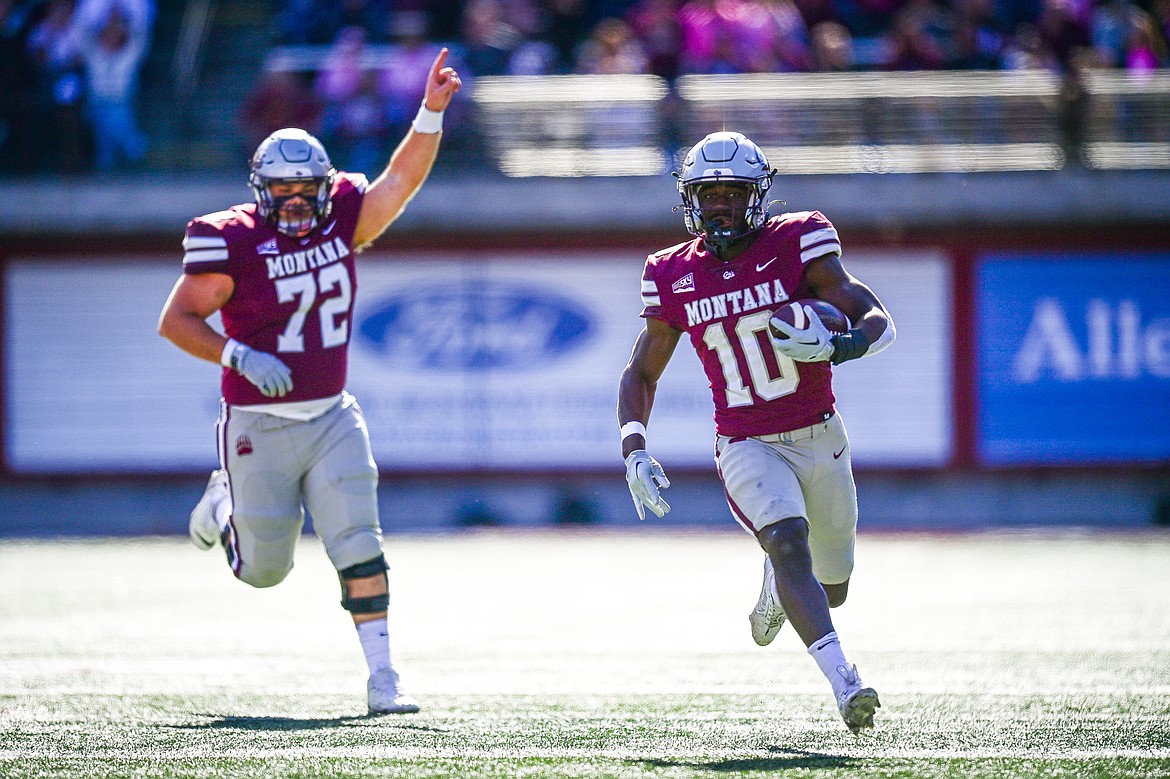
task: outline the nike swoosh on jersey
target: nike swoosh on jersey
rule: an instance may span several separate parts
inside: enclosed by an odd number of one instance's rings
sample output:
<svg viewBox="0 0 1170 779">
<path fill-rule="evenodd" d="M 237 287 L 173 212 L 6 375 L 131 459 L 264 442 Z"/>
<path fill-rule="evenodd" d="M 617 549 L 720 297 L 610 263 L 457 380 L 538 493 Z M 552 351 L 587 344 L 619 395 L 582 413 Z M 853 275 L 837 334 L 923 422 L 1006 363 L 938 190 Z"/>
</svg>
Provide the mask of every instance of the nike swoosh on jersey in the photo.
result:
<svg viewBox="0 0 1170 779">
<path fill-rule="evenodd" d="M 336 221 L 333 221 L 327 226 L 322 230 L 322 235 L 328 235 L 334 228 L 336 224 Z"/>
<path fill-rule="evenodd" d="M 842 447 L 842 449 L 838 452 L 833 455 L 833 459 L 838 459 L 842 456 L 844 452 L 847 447 Z"/>
<path fill-rule="evenodd" d="M 773 257 L 773 258 L 761 264 L 756 264 L 756 271 L 759 272 L 765 269 L 779 257 Z"/>
</svg>

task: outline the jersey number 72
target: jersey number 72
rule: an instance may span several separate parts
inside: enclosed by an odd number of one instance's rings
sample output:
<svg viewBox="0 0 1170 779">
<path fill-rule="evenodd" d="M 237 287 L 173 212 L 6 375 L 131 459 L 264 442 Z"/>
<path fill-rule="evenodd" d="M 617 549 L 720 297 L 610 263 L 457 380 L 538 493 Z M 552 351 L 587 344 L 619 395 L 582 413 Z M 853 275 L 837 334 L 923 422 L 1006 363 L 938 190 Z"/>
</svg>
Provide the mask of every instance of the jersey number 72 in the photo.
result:
<svg viewBox="0 0 1170 779">
<path fill-rule="evenodd" d="M 303 332 L 307 315 L 317 300 L 319 294 L 327 294 L 338 288 L 341 293 L 322 300 L 318 310 L 322 347 L 327 348 L 344 345 L 349 338 L 347 314 L 352 300 L 352 287 L 346 267 L 340 263 L 333 263 L 319 270 L 280 279 L 275 282 L 279 302 L 285 303 L 297 300 L 298 307 L 289 319 L 285 330 L 278 337 L 277 352 L 304 352 L 304 341 Z"/>
</svg>

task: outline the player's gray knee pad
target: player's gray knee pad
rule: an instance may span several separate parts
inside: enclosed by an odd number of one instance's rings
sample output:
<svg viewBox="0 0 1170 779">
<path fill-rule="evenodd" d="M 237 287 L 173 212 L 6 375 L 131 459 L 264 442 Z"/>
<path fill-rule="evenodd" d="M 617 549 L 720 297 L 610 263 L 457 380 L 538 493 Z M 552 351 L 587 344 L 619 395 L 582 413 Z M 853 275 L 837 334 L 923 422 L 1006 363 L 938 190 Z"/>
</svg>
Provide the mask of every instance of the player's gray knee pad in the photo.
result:
<svg viewBox="0 0 1170 779">
<path fill-rule="evenodd" d="M 342 591 L 341 607 L 353 614 L 366 614 L 383 612 L 388 609 L 389 592 L 374 596 L 355 598 L 350 597 L 346 583 L 348 580 L 366 578 L 382 574 L 384 578 L 388 565 L 382 553 L 376 558 L 355 565 L 339 571 Z"/>
<path fill-rule="evenodd" d="M 292 568 L 291 564 L 277 567 L 266 567 L 255 564 L 248 564 L 240 567 L 235 574 L 239 580 L 255 588 L 269 588 L 281 583 L 287 576 Z"/>
</svg>

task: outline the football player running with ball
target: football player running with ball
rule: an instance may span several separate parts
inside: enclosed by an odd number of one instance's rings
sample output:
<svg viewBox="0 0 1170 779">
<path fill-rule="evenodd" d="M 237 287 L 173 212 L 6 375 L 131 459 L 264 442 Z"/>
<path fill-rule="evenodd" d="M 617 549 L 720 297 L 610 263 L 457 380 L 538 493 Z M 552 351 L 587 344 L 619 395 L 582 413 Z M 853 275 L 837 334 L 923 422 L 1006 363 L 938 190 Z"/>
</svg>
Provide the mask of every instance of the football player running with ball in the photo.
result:
<svg viewBox="0 0 1170 779">
<path fill-rule="evenodd" d="M 765 550 L 764 578 L 759 600 L 749 619 L 753 640 L 767 646 L 788 620 L 831 685 L 841 715 L 851 732 L 871 727 L 879 699 L 846 658 L 829 613 L 845 601 L 854 562 L 857 504 L 846 431 L 834 404 L 831 366 L 879 352 L 895 339 L 893 322 L 874 292 L 843 269 L 838 232 L 820 211 L 768 215 L 765 201 L 775 172 L 758 146 L 740 133 L 718 132 L 707 136 L 687 153 L 678 181 L 687 230 L 698 238 L 648 256 L 641 284 L 644 323 L 619 384 L 618 413 L 627 480 L 640 518 L 647 508 L 661 517 L 670 509 L 659 491 L 670 485 L 660 464 L 647 453 L 646 430 L 658 382 L 684 332 L 698 353 L 713 392 L 716 428 L 715 461 L 733 516 Z M 853 324 L 847 333 L 832 335 L 811 307 L 806 305 L 807 327 L 799 329 L 772 315 L 783 303 L 803 298 L 818 298 L 837 306 Z"/>
<path fill-rule="evenodd" d="M 389 596 L 376 493 L 378 475 L 362 410 L 345 388 L 356 280 L 355 257 L 394 221 L 426 180 L 439 149 L 443 113 L 462 84 L 443 49 L 432 63 L 418 115 L 381 174 L 369 183 L 363 174 L 335 171 L 321 142 L 301 129 L 278 129 L 260 144 L 251 161 L 250 182 L 256 201 L 194 219 L 187 225 L 182 272 L 162 310 L 158 332 L 191 355 L 223 365 L 221 409 L 217 426 L 219 465 L 190 518 L 190 537 L 203 550 L 221 543 L 235 577 L 256 588 L 278 585 L 290 571 L 307 507 L 341 583 L 342 607 L 350 612 L 370 669 L 366 698 L 370 713 L 410 713 L 420 707 L 401 685 L 391 658 L 387 617 Z M 206 320 L 219 311 L 227 336 L 218 334 Z"/>
</svg>

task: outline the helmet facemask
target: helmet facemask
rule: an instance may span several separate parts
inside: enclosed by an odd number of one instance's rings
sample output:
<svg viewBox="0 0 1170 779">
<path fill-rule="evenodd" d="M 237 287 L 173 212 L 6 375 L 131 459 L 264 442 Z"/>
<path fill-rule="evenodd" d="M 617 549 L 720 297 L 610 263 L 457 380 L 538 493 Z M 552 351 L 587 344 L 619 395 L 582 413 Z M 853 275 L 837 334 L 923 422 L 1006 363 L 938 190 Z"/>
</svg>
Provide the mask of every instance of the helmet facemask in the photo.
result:
<svg viewBox="0 0 1170 779">
<path fill-rule="evenodd" d="M 333 177 L 326 178 L 265 180 L 252 185 L 257 194 L 258 211 L 277 231 L 293 237 L 302 237 L 313 231 L 328 215 L 332 205 L 329 196 Z M 316 185 L 312 194 L 295 193 L 288 195 L 275 195 L 272 189 L 281 185 L 312 181 Z"/>
<path fill-rule="evenodd" d="M 693 147 L 686 156 L 681 173 L 676 174 L 686 227 L 691 234 L 702 237 L 709 246 L 718 253 L 760 228 L 769 216 L 765 207 L 765 198 L 775 173 L 760 148 L 740 133 L 718 132 L 709 135 Z M 723 207 L 705 215 L 699 194 L 707 184 L 741 184 L 746 187 L 748 195 L 742 216 L 735 214 L 730 226 L 721 223 L 717 216 L 727 212 Z"/>
<path fill-rule="evenodd" d="M 763 189 L 753 183 L 729 178 L 725 180 L 700 181 L 686 186 L 682 193 L 684 201 L 684 218 L 691 233 L 703 237 L 706 243 L 721 251 L 731 244 L 747 236 L 762 226 L 767 217 L 762 204 Z M 715 184 L 727 184 L 741 189 L 747 194 L 743 205 L 704 207 L 702 203 L 703 190 Z"/>
<path fill-rule="evenodd" d="M 261 143 L 252 159 L 249 181 L 255 196 L 258 213 L 279 232 L 294 237 L 303 237 L 318 227 L 328 216 L 331 210 L 331 192 L 335 171 L 323 146 L 316 138 L 300 129 L 287 128 L 275 132 Z M 315 185 L 310 193 L 273 194 L 273 186 L 280 190 L 285 185 L 311 181 Z M 297 200 L 302 201 L 305 205 L 298 207 Z"/>
</svg>

